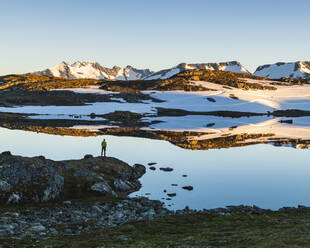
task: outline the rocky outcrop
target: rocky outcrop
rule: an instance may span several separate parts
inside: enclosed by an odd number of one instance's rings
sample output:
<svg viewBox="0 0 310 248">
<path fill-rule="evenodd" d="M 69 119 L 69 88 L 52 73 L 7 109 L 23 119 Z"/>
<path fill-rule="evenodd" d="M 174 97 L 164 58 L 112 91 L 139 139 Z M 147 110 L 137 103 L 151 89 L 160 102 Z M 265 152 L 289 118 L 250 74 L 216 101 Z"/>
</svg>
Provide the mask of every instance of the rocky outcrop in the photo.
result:
<svg viewBox="0 0 310 248">
<path fill-rule="evenodd" d="M 32 161 L 18 157 L 13 156 L 7 152 L 0 155 L 0 198 L 0 202 L 13 203 L 17 203 L 22 201 L 43 202 L 53 200 L 59 197 L 63 189 L 64 183 L 64 178 L 57 172 L 55 168 L 49 160 L 41 159 L 40 157 L 33 160 Z"/>
<path fill-rule="evenodd" d="M 9 152 L 0 153 L 0 203 L 4 204 L 17 203 L 34 203 L 75 198 L 81 198 L 93 195 L 100 195 L 110 197 L 115 197 L 124 196 L 139 189 L 142 186 L 138 180 L 145 172 L 145 167 L 141 165 L 130 166 L 126 163 L 115 158 L 109 157 L 104 158 L 100 157 L 85 156 L 84 159 L 78 160 L 55 161 L 47 159 L 42 156 L 30 158 L 18 156 L 14 156 Z"/>
</svg>

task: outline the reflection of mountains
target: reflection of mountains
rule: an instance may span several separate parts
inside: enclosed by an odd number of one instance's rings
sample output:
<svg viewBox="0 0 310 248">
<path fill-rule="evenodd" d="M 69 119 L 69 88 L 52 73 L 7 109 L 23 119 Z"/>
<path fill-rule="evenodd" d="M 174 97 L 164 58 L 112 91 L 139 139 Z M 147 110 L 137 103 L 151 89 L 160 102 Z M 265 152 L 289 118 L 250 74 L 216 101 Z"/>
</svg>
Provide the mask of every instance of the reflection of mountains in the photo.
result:
<svg viewBox="0 0 310 248">
<path fill-rule="evenodd" d="M 261 143 L 272 143 L 276 145 L 291 144 L 298 148 L 306 148 L 308 143 L 310 145 L 310 126 L 296 126 L 288 123 L 294 123 L 294 119 L 285 120 L 278 118 L 273 119 L 262 122 L 255 124 L 251 124 L 230 128 L 226 128 L 214 129 L 215 133 L 203 135 L 198 137 L 189 137 L 190 140 L 199 142 L 203 142 L 207 140 L 213 140 L 220 139 L 224 137 L 235 137 L 234 141 L 231 146 L 238 146 L 254 144 Z"/>
<path fill-rule="evenodd" d="M 129 127 L 86 126 L 76 126 L 72 128 L 63 128 L 47 126 L 25 126 L 21 127 L 5 126 L 11 128 L 59 135 L 80 136 L 114 135 L 121 136 L 141 137 L 168 141 L 178 146 L 186 149 L 201 150 L 225 148 L 244 146 L 255 144 L 270 143 L 278 146 L 287 145 L 298 148 L 310 148 L 310 126 L 301 125 L 297 126 L 288 123 L 295 122 L 295 120 L 285 120 L 281 122 L 280 118 L 277 118 L 253 124 L 248 124 L 240 126 L 217 128 L 205 128 L 182 130 L 169 130 L 149 128 Z"/>
<path fill-rule="evenodd" d="M 105 134 L 109 134 L 125 136 L 145 137 L 166 140 L 180 147 L 188 149 L 201 150 L 220 148 L 225 148 L 243 146 L 264 143 L 271 143 L 275 145 L 283 145 L 290 144 L 294 147 L 299 148 L 310 148 L 310 126 L 293 126 L 279 121 L 281 120 L 277 118 L 255 124 L 251 124 L 226 128 L 206 128 L 194 130 L 180 131 L 175 131 L 144 129 L 116 128 L 104 129 L 100 130 Z"/>
</svg>

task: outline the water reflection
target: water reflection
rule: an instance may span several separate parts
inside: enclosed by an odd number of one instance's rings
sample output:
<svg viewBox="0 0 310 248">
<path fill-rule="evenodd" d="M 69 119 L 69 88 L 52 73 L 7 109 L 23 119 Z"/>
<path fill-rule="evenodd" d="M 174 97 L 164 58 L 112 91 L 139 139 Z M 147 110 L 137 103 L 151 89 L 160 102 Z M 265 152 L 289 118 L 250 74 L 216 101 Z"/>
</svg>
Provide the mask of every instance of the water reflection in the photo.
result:
<svg viewBox="0 0 310 248">
<path fill-rule="evenodd" d="M 108 155 L 116 157 L 131 164 L 138 163 L 146 164 L 153 161 L 158 163 L 155 171 L 148 170 L 142 180 L 143 188 L 132 195 L 144 195 L 151 192 L 150 198 L 159 199 L 168 197 L 163 191 L 167 189 L 167 193 L 174 193 L 178 195 L 165 203 L 172 204 L 171 208 L 178 209 L 188 205 L 193 208 L 211 208 L 239 204 L 255 204 L 261 207 L 276 209 L 282 206 L 295 206 L 299 204 L 310 205 L 309 191 L 310 187 L 310 180 L 309 151 L 294 149 L 287 147 L 276 147 L 269 145 L 257 145 L 237 148 L 208 150 L 185 150 L 166 141 L 154 140 L 143 138 L 104 136 L 108 141 Z M 0 128 L 0 135 L 1 139 L 0 146 L 1 151 L 9 150 L 14 154 L 29 156 L 43 155 L 49 158 L 58 160 L 65 159 L 81 158 L 86 154 L 99 155 L 101 137 L 76 137 L 42 134 L 31 132 L 11 130 Z M 158 167 L 166 167 L 166 165 L 175 169 L 171 172 L 160 171 Z M 181 186 L 192 185 L 195 189 L 191 191 L 182 190 Z M 189 177 L 182 177 L 183 173 Z M 170 184 L 179 184 L 174 187 Z"/>
</svg>

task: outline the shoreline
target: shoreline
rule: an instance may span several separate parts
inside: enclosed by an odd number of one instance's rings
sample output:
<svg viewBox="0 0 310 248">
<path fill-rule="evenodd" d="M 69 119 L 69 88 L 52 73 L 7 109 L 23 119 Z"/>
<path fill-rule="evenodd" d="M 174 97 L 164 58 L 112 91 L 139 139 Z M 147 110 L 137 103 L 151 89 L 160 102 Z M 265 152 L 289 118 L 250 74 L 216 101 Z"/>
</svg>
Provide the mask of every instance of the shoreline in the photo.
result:
<svg viewBox="0 0 310 248">
<path fill-rule="evenodd" d="M 232 228 L 236 226 L 236 220 L 238 220 L 238 228 L 249 228 L 266 231 L 259 223 L 271 222 L 276 227 L 267 229 L 276 232 L 280 220 L 281 225 L 288 225 L 286 219 L 294 219 L 294 223 L 288 222 L 294 229 L 297 221 L 299 226 L 308 223 L 306 219 L 310 221 L 310 207 L 303 206 L 293 207 L 283 207 L 277 210 L 263 209 L 256 206 L 247 206 L 243 205 L 220 208 L 197 210 L 186 207 L 181 210 L 168 210 L 161 201 L 149 199 L 145 197 L 127 197 L 123 194 L 90 194 L 86 190 L 74 198 L 71 192 L 67 197 L 54 198 L 44 202 L 37 202 L 34 198 L 33 202 L 25 202 L 19 201 L 2 204 L 0 208 L 0 239 L 2 247 L 30 247 L 35 243 L 37 247 L 100 247 L 102 241 L 106 247 L 162 247 L 162 244 L 179 244 L 184 243 L 185 247 L 201 247 L 209 242 L 217 247 L 221 241 L 217 239 L 217 232 L 223 232 L 222 225 L 226 228 Z M 1 169 L 0 173 L 15 166 L 17 160 L 22 159 L 32 169 L 34 165 L 39 168 L 49 166 L 52 160 L 45 160 L 43 156 L 30 158 L 11 155 L 8 151 L 0 154 Z M 63 167 L 67 164 L 73 168 L 83 168 L 93 160 L 91 168 L 96 172 L 103 165 L 101 159 L 86 155 L 83 159 L 58 161 Z M 114 160 L 123 169 L 115 171 L 123 171 L 121 175 L 128 177 L 135 167 L 127 168 L 126 163 Z M 115 177 L 114 170 L 116 164 L 112 164 L 102 167 L 101 173 Z M 4 190 L 11 190 L 5 185 L 3 176 L 11 173 L 2 173 L 1 182 L 2 198 Z M 245 239 L 244 232 L 237 233 L 237 228 L 234 235 Z M 134 177 L 140 177 L 144 172 L 141 164 L 139 174 Z M 229 240 L 231 232 L 221 237 Z M 201 232 L 205 232 L 206 238 L 199 236 Z M 213 241 L 208 238 L 215 234 Z M 156 231 L 151 235 L 149 234 L 150 230 Z M 65 184 L 68 176 L 64 175 Z M 24 166 L 18 168 L 25 170 Z M 37 177 L 42 174 L 35 173 Z M 17 195 L 16 188 L 13 193 Z M 107 161 L 113 161 L 111 157 Z M 123 173 L 126 167 L 127 173 Z M 84 175 L 80 171 L 78 175 Z M 196 240 L 194 245 L 192 240 Z M 32 191 L 23 191 L 28 193 Z"/>
</svg>

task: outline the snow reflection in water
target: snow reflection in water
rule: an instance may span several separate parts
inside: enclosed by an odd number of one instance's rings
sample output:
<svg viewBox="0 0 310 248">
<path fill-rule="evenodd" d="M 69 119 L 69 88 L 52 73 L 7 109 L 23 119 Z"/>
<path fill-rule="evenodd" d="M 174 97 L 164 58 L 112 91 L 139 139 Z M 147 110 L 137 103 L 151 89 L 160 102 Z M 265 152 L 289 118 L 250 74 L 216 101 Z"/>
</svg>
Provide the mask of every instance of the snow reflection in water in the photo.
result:
<svg viewBox="0 0 310 248">
<path fill-rule="evenodd" d="M 165 201 L 174 209 L 180 209 L 187 205 L 198 209 L 220 207 L 239 204 L 253 204 L 266 208 L 276 209 L 282 206 L 295 206 L 299 204 L 310 205 L 309 191 L 310 183 L 309 151 L 295 149 L 287 147 L 276 147 L 269 145 L 258 145 L 236 148 L 202 151 L 186 150 L 173 145 L 168 142 L 141 138 L 105 136 L 108 141 L 108 155 L 116 157 L 131 164 L 140 163 L 145 165 L 149 162 L 157 162 L 156 171 L 147 170 L 141 181 L 143 185 L 142 190 L 131 195 L 144 195 L 151 192 L 150 199 L 168 198 L 164 191 L 178 194 L 169 201 Z M 11 130 L 0 128 L 1 141 L 0 146 L 1 151 L 9 150 L 14 154 L 29 156 L 43 155 L 49 158 L 58 160 L 80 158 L 87 154 L 99 155 L 101 137 L 76 137 L 41 134 L 31 132 Z M 168 166 L 175 169 L 171 172 L 160 171 L 159 168 Z M 192 185 L 195 189 L 191 191 L 182 190 L 181 186 Z M 189 177 L 182 177 L 183 173 Z M 170 184 L 179 184 L 174 187 Z"/>
</svg>

